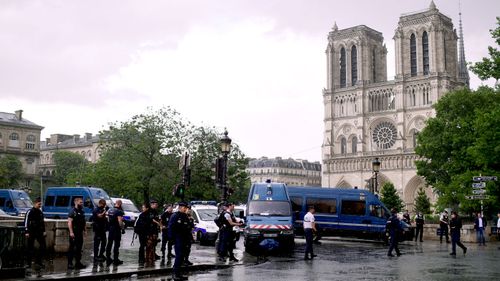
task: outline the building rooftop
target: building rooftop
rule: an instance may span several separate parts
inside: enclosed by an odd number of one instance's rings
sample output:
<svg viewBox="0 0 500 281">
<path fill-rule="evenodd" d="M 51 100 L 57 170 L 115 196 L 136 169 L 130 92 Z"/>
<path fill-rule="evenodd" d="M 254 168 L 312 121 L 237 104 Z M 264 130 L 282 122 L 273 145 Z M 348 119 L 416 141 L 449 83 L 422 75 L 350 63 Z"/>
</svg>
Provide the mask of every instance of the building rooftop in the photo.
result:
<svg viewBox="0 0 500 281">
<path fill-rule="evenodd" d="M 291 158 L 283 159 L 280 157 L 272 158 L 262 157 L 258 159 L 253 159 L 249 161 L 248 167 L 251 168 L 277 167 L 284 168 L 290 168 L 299 169 L 310 170 L 321 171 L 321 165 L 318 161 L 314 162 L 310 162 L 306 160 L 297 159 L 297 160 Z"/>
<path fill-rule="evenodd" d="M 19 110 L 14 113 L 0 112 L 0 124 L 4 124 L 6 125 L 23 127 L 39 129 L 41 129 L 45 128 L 41 126 L 26 119 L 22 117 L 22 110 Z"/>
</svg>

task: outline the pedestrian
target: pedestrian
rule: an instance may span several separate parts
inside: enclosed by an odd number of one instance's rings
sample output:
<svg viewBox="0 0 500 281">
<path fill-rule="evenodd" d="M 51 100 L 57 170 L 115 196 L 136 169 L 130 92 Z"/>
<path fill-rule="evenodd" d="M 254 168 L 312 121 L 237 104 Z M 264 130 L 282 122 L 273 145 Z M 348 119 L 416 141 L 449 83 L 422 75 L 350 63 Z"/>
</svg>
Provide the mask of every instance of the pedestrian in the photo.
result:
<svg viewBox="0 0 500 281">
<path fill-rule="evenodd" d="M 474 224 L 474 228 L 476 231 L 476 232 L 477 241 L 480 247 L 482 245 L 485 246 L 485 240 L 484 231 L 486 227 L 487 223 L 485 219 L 482 216 L 480 212 L 478 212 Z"/>
<path fill-rule="evenodd" d="M 315 211 L 315 207 L 313 206 L 309 206 L 308 211 L 308 213 L 304 216 L 303 223 L 303 227 L 305 235 L 306 242 L 306 246 L 304 259 L 307 260 L 312 259 L 317 256 L 314 254 L 313 247 L 313 236 L 316 231 L 315 219 L 314 215 Z"/>
<path fill-rule="evenodd" d="M 458 245 L 463 251 L 464 256 L 467 252 L 467 248 L 460 242 L 460 231 L 462 227 L 462 223 L 456 211 L 452 211 L 450 225 L 450 229 L 452 244 L 452 252 L 449 254 L 455 256 L 456 254 L 456 245 Z"/>
<path fill-rule="evenodd" d="M 170 219 L 168 226 L 169 237 L 174 241 L 175 259 L 173 267 L 173 271 L 172 280 L 184 280 L 187 278 L 180 274 L 180 269 L 182 264 L 184 260 L 184 256 L 186 241 L 190 238 L 191 234 L 189 231 L 189 220 L 187 214 L 186 215 L 187 204 L 183 202 L 178 204 L 178 211 L 173 214 Z"/>
<path fill-rule="evenodd" d="M 34 251 L 34 245 L 35 239 L 39 244 L 39 250 L 36 256 L 35 260 L 35 264 L 41 267 L 43 267 L 42 257 L 44 256 L 46 247 L 46 243 L 45 239 L 46 235 L 44 220 L 44 216 L 43 212 L 41 208 L 42 203 L 40 198 L 36 198 L 33 207 L 26 213 L 25 218 L 24 224 L 25 230 L 25 235 L 27 239 L 27 267 L 30 268 Z"/>
<path fill-rule="evenodd" d="M 234 207 L 234 203 L 226 203 L 226 208 L 223 214 L 223 224 L 220 230 L 221 232 L 221 241 L 218 243 L 222 243 L 220 248 L 219 261 L 225 262 L 227 256 L 230 261 L 236 262 L 240 261 L 234 256 L 234 245 L 235 233 L 233 229 L 234 226 L 240 226 L 244 223 L 237 221 L 233 213 Z"/>
<path fill-rule="evenodd" d="M 112 264 L 115 265 L 119 265 L 123 264 L 123 261 L 119 259 L 119 251 L 121 240 L 121 236 L 125 233 L 123 220 L 124 212 L 122 208 L 122 201 L 118 199 L 115 202 L 114 207 L 108 211 L 109 222 L 109 226 L 108 243 L 106 249 L 106 265 L 108 266 Z M 113 258 L 111 258 L 111 250 L 113 247 Z"/>
<path fill-rule="evenodd" d="M 189 260 L 189 259 L 191 251 L 191 247 L 193 242 L 193 237 L 194 236 L 190 235 L 188 239 L 186 240 L 184 258 L 183 264 L 189 266 L 194 264 Z M 188 203 L 186 213 L 188 217 L 189 223 L 188 222 L 189 233 L 192 234 L 192 232 L 194 229 L 194 219 L 192 215 L 191 207 Z"/>
<path fill-rule="evenodd" d="M 387 256 L 391 257 L 395 257 L 392 253 L 393 250 L 395 250 L 397 256 L 401 256 L 401 253 L 398 247 L 399 238 L 399 234 L 401 229 L 401 223 L 398 217 L 397 216 L 397 211 L 394 207 L 391 210 L 391 216 L 389 220 L 388 222 L 387 220 L 387 227 L 389 231 L 390 237 L 390 245 Z"/>
<path fill-rule="evenodd" d="M 445 236 L 446 240 L 446 243 L 449 243 L 449 239 L 448 232 L 449 220 L 448 213 L 445 209 L 444 211 L 440 217 L 440 242 L 441 244 L 443 240 L 443 236 Z"/>
<path fill-rule="evenodd" d="M 107 212 L 108 208 L 104 199 L 100 199 L 97 207 L 93 211 L 92 217 L 94 236 L 94 264 L 105 261 L 105 257 L 104 255 L 106 248 L 107 239 L 106 237 L 106 233 L 108 225 L 108 220 L 106 212 Z"/>
<path fill-rule="evenodd" d="M 148 238 L 150 234 L 151 228 L 150 207 L 149 203 L 144 203 L 141 208 L 142 212 L 137 219 L 134 225 L 134 232 L 138 235 L 139 241 L 139 248 L 138 261 L 140 266 L 143 266 L 145 262 L 145 256 Z"/>
<path fill-rule="evenodd" d="M 409 225 L 411 225 L 411 220 L 410 215 L 408 211 L 409 210 L 405 210 L 404 215 L 403 213 L 403 218 L 402 220 Z"/>
<path fill-rule="evenodd" d="M 423 227 L 425 222 L 424 221 L 424 216 L 421 212 L 417 212 L 417 213 L 414 220 L 415 220 L 416 227 L 415 242 L 420 234 L 420 242 L 423 242 Z"/>
<path fill-rule="evenodd" d="M 156 253 L 156 246 L 158 243 L 158 236 L 161 225 L 160 221 L 161 221 L 158 208 L 159 207 L 158 202 L 156 199 L 152 199 L 151 201 L 150 199 L 150 213 L 152 220 L 153 224 L 152 225 L 151 234 L 150 238 L 153 243 L 153 249 L 154 259 L 158 261 L 161 257 L 157 254 Z"/>
<path fill-rule="evenodd" d="M 173 207 L 170 205 L 166 205 L 164 211 L 160 217 L 162 233 L 162 243 L 161 247 L 162 255 L 162 263 L 164 263 L 166 251 L 167 253 L 167 259 L 171 261 L 171 258 L 175 257 L 172 253 L 172 251 L 173 241 L 169 238 L 168 233 L 168 227 L 169 221 L 173 213 Z"/>
<path fill-rule="evenodd" d="M 74 200 L 74 208 L 69 212 L 68 217 L 69 240 L 68 261 L 67 269 L 82 269 L 87 266 L 81 263 L 83 243 L 86 232 L 86 227 L 85 214 L 83 208 L 83 201 L 81 197 L 76 197 Z M 73 259 L 76 261 L 73 267 Z"/>
</svg>

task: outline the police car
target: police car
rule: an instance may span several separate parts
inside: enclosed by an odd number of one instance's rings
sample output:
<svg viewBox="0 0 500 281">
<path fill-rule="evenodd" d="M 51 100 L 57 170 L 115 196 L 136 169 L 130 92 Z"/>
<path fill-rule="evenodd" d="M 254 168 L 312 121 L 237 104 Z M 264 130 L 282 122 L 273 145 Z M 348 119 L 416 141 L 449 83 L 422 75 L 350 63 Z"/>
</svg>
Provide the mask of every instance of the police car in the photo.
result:
<svg viewBox="0 0 500 281">
<path fill-rule="evenodd" d="M 139 210 L 131 200 L 122 198 L 116 198 L 112 197 L 111 199 L 114 205 L 117 199 L 122 201 L 122 208 L 125 214 L 123 218 L 125 225 L 125 226 L 130 227 L 128 226 L 133 226 L 135 222 L 139 216 L 141 212 Z"/>
<path fill-rule="evenodd" d="M 194 229 L 192 233 L 195 241 L 201 244 L 210 245 L 214 245 L 217 238 L 219 229 L 213 220 L 218 216 L 218 211 L 217 207 L 213 205 L 211 201 L 192 201 L 191 204 L 191 214 L 194 220 L 195 224 Z"/>
</svg>

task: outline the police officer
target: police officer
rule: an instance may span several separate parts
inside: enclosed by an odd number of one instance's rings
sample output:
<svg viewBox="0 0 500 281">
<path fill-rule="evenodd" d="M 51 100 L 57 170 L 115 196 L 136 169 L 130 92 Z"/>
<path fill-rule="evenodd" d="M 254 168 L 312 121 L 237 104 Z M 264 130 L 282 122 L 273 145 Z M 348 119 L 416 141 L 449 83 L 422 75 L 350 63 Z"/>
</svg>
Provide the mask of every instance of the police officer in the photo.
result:
<svg viewBox="0 0 500 281">
<path fill-rule="evenodd" d="M 151 205 L 150 213 L 152 220 L 153 223 L 151 231 L 151 236 L 153 244 L 153 251 L 155 260 L 159 260 L 161 258 L 160 256 L 156 254 L 156 245 L 158 244 L 158 240 L 159 230 L 161 226 L 160 219 L 159 211 L 158 209 L 159 205 L 157 200 L 156 199 L 152 199 L 151 201 L 150 199 L 150 207 Z"/>
<path fill-rule="evenodd" d="M 317 231 L 315 222 L 315 218 L 314 216 L 315 210 L 314 206 L 310 206 L 308 212 L 304 217 L 303 222 L 303 227 L 305 235 L 306 242 L 306 246 L 304 259 L 307 260 L 312 259 L 317 256 L 313 253 L 313 232 Z"/>
<path fill-rule="evenodd" d="M 221 233 L 221 241 L 218 243 L 222 243 L 220 250 L 219 261 L 225 262 L 226 257 L 229 256 L 230 261 L 238 262 L 233 252 L 234 248 L 234 244 L 235 234 L 233 228 L 235 226 L 239 226 L 243 224 L 242 222 L 237 222 L 233 213 L 234 208 L 234 204 L 230 203 L 226 203 L 226 209 L 223 215 L 224 219 L 222 228 L 220 229 Z"/>
<path fill-rule="evenodd" d="M 467 250 L 467 249 L 460 241 L 460 229 L 462 228 L 462 224 L 461 220 L 458 216 L 457 212 L 456 211 L 452 211 L 451 218 L 451 220 L 449 224 L 450 226 L 451 237 L 452 243 L 452 252 L 449 254 L 453 256 L 456 255 L 456 245 L 457 245 L 462 248 L 464 256 L 466 254 Z"/>
<path fill-rule="evenodd" d="M 186 241 L 185 249 L 184 258 L 183 264 L 189 266 L 194 264 L 190 260 L 189 262 L 189 257 L 191 252 L 191 248 L 193 240 L 193 236 L 191 234 Z M 190 235 L 194 229 L 194 218 L 193 218 L 190 205 L 187 205 L 186 213 L 188 217 L 189 222 L 188 223 L 188 230 Z"/>
<path fill-rule="evenodd" d="M 107 209 L 106 202 L 104 199 L 100 199 L 96 208 L 94 208 L 92 216 L 94 236 L 94 263 L 101 262 L 105 261 L 105 257 L 104 254 L 106 247 L 107 240 L 106 235 L 107 226 L 108 222 L 107 213 L 106 215 Z"/>
<path fill-rule="evenodd" d="M 165 253 L 168 248 L 167 257 L 169 260 L 173 257 L 175 257 L 172 253 L 172 248 L 173 242 L 168 236 L 168 224 L 171 217 L 173 213 L 173 209 L 171 205 L 167 205 L 165 209 L 160 218 L 161 219 L 162 237 L 162 243 L 161 247 L 162 255 L 162 262 L 164 262 L 165 258 Z"/>
<path fill-rule="evenodd" d="M 389 250 L 387 255 L 390 257 L 395 257 L 392 253 L 393 249 L 394 251 L 395 249 L 397 256 L 401 256 L 401 252 L 399 251 L 398 244 L 399 234 L 401 227 L 401 223 L 398 217 L 397 216 L 397 211 L 394 207 L 391 210 L 391 216 L 389 220 L 387 222 L 387 227 L 389 231 L 390 237 L 390 245 Z"/>
<path fill-rule="evenodd" d="M 155 249 L 157 243 L 158 237 L 158 230 L 160 223 L 157 211 L 153 207 L 154 205 L 157 209 L 158 204 L 156 200 L 152 199 L 151 201 L 151 208 L 149 209 L 148 224 L 148 231 L 146 245 L 146 262 L 148 266 L 153 266 L 155 261 L 157 259 Z"/>
<path fill-rule="evenodd" d="M 25 216 L 24 227 L 25 225 L 25 235 L 27 239 L 28 243 L 27 256 L 27 267 L 31 267 L 32 258 L 34 250 L 34 240 L 38 241 L 39 245 L 39 251 L 36 257 L 35 263 L 43 268 L 42 257 L 45 253 L 46 245 L 45 238 L 46 236 L 44 220 L 44 215 L 41 209 L 41 198 L 36 198 L 34 202 L 33 208 L 28 211 Z"/>
<path fill-rule="evenodd" d="M 180 268 L 184 260 L 184 255 L 186 244 L 188 239 L 190 239 L 191 234 L 189 231 L 189 221 L 188 217 L 186 213 L 187 207 L 187 203 L 181 202 L 178 206 L 178 211 L 173 214 L 170 219 L 168 226 L 169 236 L 173 239 L 174 243 L 175 257 L 175 261 L 173 267 L 173 273 L 172 280 L 181 280 L 186 279 L 185 277 L 180 275 Z"/>
<path fill-rule="evenodd" d="M 449 241 L 448 230 L 449 220 L 448 216 L 448 212 L 446 210 L 441 214 L 440 219 L 440 243 L 442 243 L 443 238 L 443 234 L 446 238 L 446 243 L 450 243 Z"/>
<path fill-rule="evenodd" d="M 87 266 L 81 263 L 82 251 L 84 236 L 86 233 L 86 227 L 85 214 L 83 208 L 83 201 L 81 197 L 74 198 L 74 208 L 69 212 L 68 217 L 69 240 L 68 263 L 67 269 L 82 269 Z M 73 267 L 73 257 L 75 260 L 75 264 Z"/>
<path fill-rule="evenodd" d="M 108 211 L 109 222 L 109 226 L 108 243 L 106 249 L 106 265 L 109 266 L 112 262 L 114 266 L 124 264 L 119 258 L 119 250 L 121 239 L 122 233 L 125 233 L 123 220 L 124 212 L 122 208 L 122 200 L 116 200 L 113 208 Z M 113 259 L 111 259 L 111 249 L 113 246 Z"/>
<path fill-rule="evenodd" d="M 424 217 L 422 213 L 420 212 L 418 212 L 415 217 L 416 228 L 415 241 L 417 241 L 417 239 L 420 233 L 420 242 L 423 242 L 423 238 L 422 240 L 423 235 Z"/>
</svg>

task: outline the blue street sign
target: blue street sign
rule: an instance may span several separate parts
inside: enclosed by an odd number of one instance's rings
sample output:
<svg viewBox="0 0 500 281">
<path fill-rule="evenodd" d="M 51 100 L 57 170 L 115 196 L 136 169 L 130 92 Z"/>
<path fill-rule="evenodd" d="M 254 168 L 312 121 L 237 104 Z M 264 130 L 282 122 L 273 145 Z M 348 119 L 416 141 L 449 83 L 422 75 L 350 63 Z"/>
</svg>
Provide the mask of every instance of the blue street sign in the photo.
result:
<svg viewBox="0 0 500 281">
<path fill-rule="evenodd" d="M 475 195 L 485 194 L 486 192 L 486 190 L 484 189 L 474 189 L 476 190 L 472 190 L 472 193 Z"/>
<path fill-rule="evenodd" d="M 474 176 L 473 179 L 473 181 L 477 182 L 490 181 L 497 181 L 497 176 Z"/>
<path fill-rule="evenodd" d="M 472 183 L 472 188 L 477 189 L 481 189 L 486 187 L 486 183 L 484 182 L 481 182 L 477 183 Z"/>
</svg>

